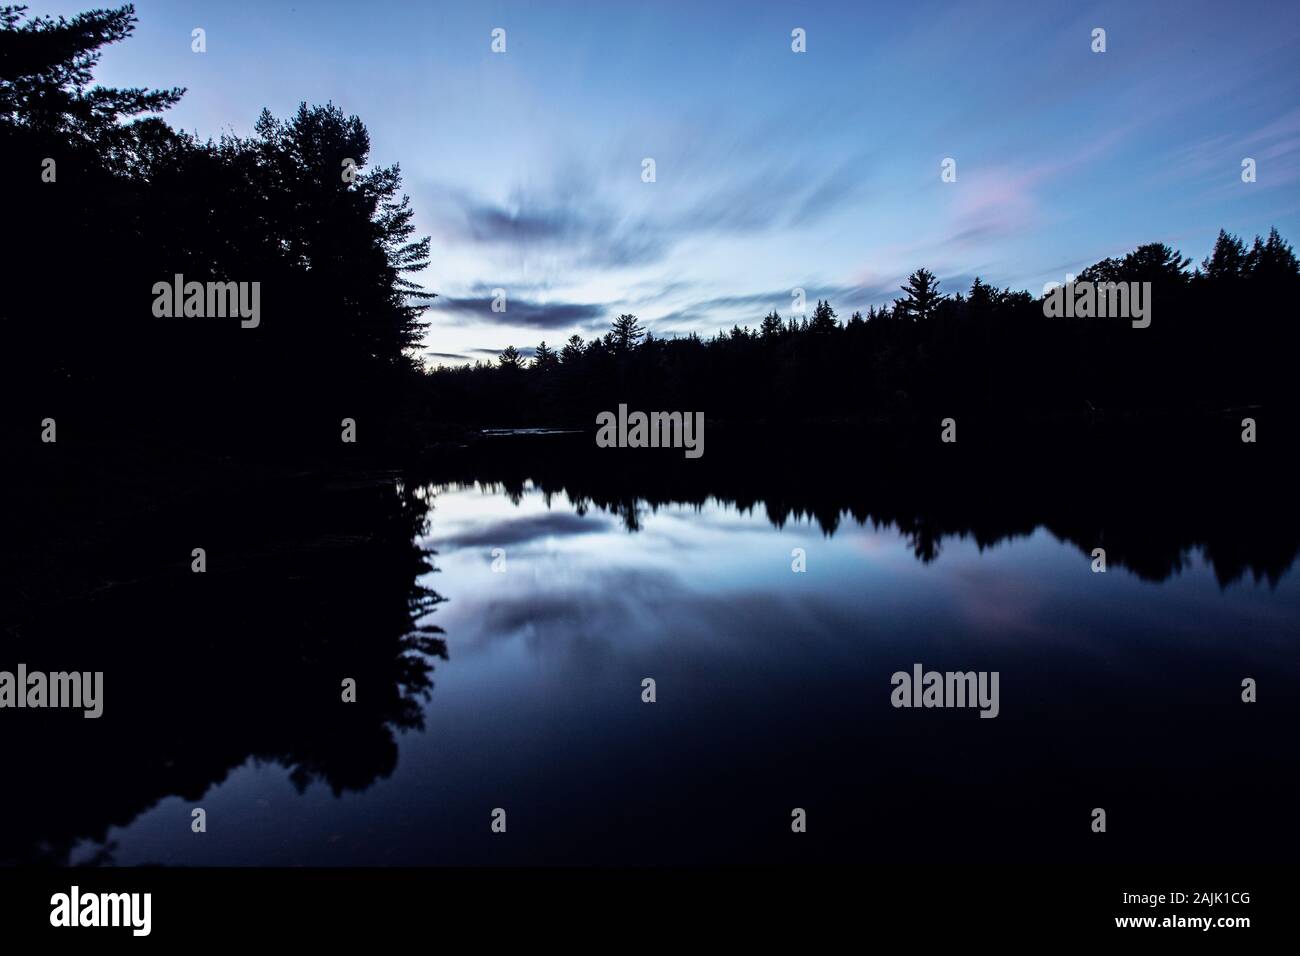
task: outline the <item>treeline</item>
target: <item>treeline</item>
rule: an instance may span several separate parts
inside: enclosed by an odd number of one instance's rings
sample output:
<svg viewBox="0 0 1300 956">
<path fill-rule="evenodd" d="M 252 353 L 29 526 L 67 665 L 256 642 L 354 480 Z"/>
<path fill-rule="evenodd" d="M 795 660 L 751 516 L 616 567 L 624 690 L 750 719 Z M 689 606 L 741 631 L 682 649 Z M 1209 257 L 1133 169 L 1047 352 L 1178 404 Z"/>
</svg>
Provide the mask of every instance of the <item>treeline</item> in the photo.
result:
<svg viewBox="0 0 1300 956">
<path fill-rule="evenodd" d="M 737 327 L 712 337 L 659 338 L 645 331 L 634 315 L 620 315 L 608 333 L 587 342 L 575 335 L 558 350 L 541 343 L 530 362 L 511 346 L 494 363 L 435 369 L 429 376 L 430 399 L 439 410 L 475 424 L 525 425 L 551 423 L 593 424 L 596 413 L 626 402 L 630 408 L 704 411 L 709 418 L 731 421 L 829 420 L 888 421 L 963 412 L 1013 419 L 1079 417 L 1159 410 L 1210 411 L 1239 406 L 1293 404 L 1300 267 L 1291 247 L 1275 230 L 1249 245 L 1221 230 L 1211 255 L 1195 271 L 1180 253 L 1160 243 L 1144 245 L 1122 258 L 1104 260 L 1082 271 L 1079 282 L 1151 282 L 1151 325 L 1137 329 L 1124 318 L 1047 318 L 1041 296 L 989 286 L 977 278 L 968 291 L 949 296 L 926 268 L 915 271 L 894 303 L 842 319 L 827 301 L 818 301 L 810 317 L 789 318 L 770 311 L 755 328 Z"/>
<path fill-rule="evenodd" d="M 414 483 L 486 488 L 517 501 L 533 489 L 548 498 L 563 496 L 580 514 L 602 512 L 616 517 L 628 532 L 639 532 L 660 508 L 722 506 L 768 520 L 774 528 L 809 520 L 827 537 L 853 525 L 898 531 L 922 563 L 932 562 L 950 542 L 971 540 L 982 550 L 1044 530 L 1074 547 L 1085 564 L 1094 559 L 1093 548 L 1104 545 L 1110 569 L 1124 568 L 1147 581 L 1164 581 L 1205 559 L 1222 588 L 1243 579 L 1278 586 L 1300 553 L 1300 502 L 1293 493 L 1292 449 L 1270 424 L 1257 445 L 1241 443 L 1238 424 L 1229 419 L 1207 429 L 1204 421 L 1098 425 L 1087 429 L 1022 429 L 1012 444 L 985 441 L 962 425 L 955 446 L 934 441 L 940 429 L 883 430 L 811 425 L 783 430 L 773 443 L 760 426 L 720 428 L 709 436 L 707 453 L 696 461 L 634 449 L 599 449 L 587 433 L 488 438 L 432 459 Z"/>
<path fill-rule="evenodd" d="M 1053 416 L 1154 408 L 1207 408 L 1290 401 L 1297 258 L 1276 231 L 1248 246 L 1225 232 L 1200 270 L 1159 243 L 1089 268 L 1079 278 L 1153 282 L 1152 325 L 1142 330 L 1115 319 L 1047 319 L 1039 298 L 982 283 L 951 296 L 926 269 L 916 271 L 895 303 L 844 319 L 824 300 L 798 320 L 771 312 L 757 324 L 712 337 L 658 338 L 626 314 L 603 337 L 538 347 L 530 363 L 509 348 L 495 364 L 421 372 L 412 355 L 421 338 L 424 294 L 406 277 L 428 265 L 429 240 L 416 238 L 397 167 L 367 168 L 370 141 L 363 123 L 331 106 L 302 107 L 288 120 L 263 113 L 252 134 L 204 141 L 172 128 L 157 115 L 178 101 L 183 90 L 108 89 L 91 84 L 101 48 L 129 37 L 136 19 L 130 6 L 67 18 L 27 17 L 23 7 L 0 7 L 0 143 L 12 167 L 0 253 L 5 283 L 0 305 L 0 436 L 25 448 L 49 418 L 64 438 L 179 442 L 208 451 L 339 449 L 342 419 L 356 420 L 361 446 L 417 447 L 434 424 L 509 425 L 591 422 L 623 401 L 635 408 L 703 411 L 709 418 L 741 421 L 882 420 L 955 412 Z M 252 328 L 236 317 L 156 315 L 156 286 L 179 282 L 257 284 L 260 316 Z"/>
<path fill-rule="evenodd" d="M 0 303 L 0 384 L 4 426 L 30 445 L 45 418 L 55 419 L 60 443 L 103 436 L 119 442 L 136 433 L 210 450 L 291 449 L 317 442 L 338 449 L 342 418 L 352 417 L 370 446 L 410 429 L 421 373 L 410 355 L 422 334 L 420 292 L 405 276 L 427 265 L 428 239 L 415 239 L 398 167 L 366 168 L 370 142 L 363 123 L 331 106 L 302 107 L 288 120 L 262 113 L 253 134 L 205 141 L 170 127 L 156 114 L 178 102 L 184 90 L 108 89 L 90 84 L 101 47 L 127 38 L 136 23 L 132 6 L 63 18 L 27 17 L 24 7 L 0 8 L 0 137 L 10 178 L 0 250 L 6 283 Z M 182 282 L 258 284 L 260 316 L 255 328 L 236 317 L 158 317 L 154 284 Z"/>
</svg>

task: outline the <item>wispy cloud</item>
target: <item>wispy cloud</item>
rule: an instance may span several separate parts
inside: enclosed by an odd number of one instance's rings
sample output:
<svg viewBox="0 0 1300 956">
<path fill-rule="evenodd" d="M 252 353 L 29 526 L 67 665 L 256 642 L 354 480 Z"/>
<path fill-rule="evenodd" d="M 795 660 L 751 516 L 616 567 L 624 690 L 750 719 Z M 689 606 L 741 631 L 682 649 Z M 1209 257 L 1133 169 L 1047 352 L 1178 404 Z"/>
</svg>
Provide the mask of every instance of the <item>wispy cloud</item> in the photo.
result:
<svg viewBox="0 0 1300 956">
<path fill-rule="evenodd" d="M 553 269 L 599 270 L 652 264 L 662 259 L 667 249 L 663 237 L 633 214 L 619 213 L 611 204 L 581 190 L 576 179 L 571 182 L 560 180 L 546 189 L 516 186 L 505 201 L 496 201 L 452 187 L 434 191 L 431 196 L 436 232 L 447 242 L 482 247 L 508 262 L 516 261 L 522 269 L 534 262 L 545 262 Z"/>
<path fill-rule="evenodd" d="M 565 329 L 578 325 L 586 325 L 609 314 L 609 309 L 604 304 L 563 302 L 536 302 L 520 299 L 506 297 L 506 311 L 492 311 L 493 298 L 472 298 L 440 297 L 435 300 L 429 312 L 431 316 L 448 318 L 461 323 L 487 324 L 548 330 Z"/>
<path fill-rule="evenodd" d="M 750 236 L 809 227 L 860 199 L 862 156 L 851 156 L 826 169 L 799 157 L 775 158 L 752 157 L 739 166 L 698 170 L 684 183 L 638 183 L 644 190 L 635 201 L 627 201 L 626 184 L 593 175 L 587 162 L 558 162 L 543 185 L 515 184 L 504 200 L 496 200 L 455 187 L 435 186 L 425 191 L 439 237 L 449 243 L 480 247 L 524 273 L 534 267 L 583 271 L 618 270 L 656 265 L 686 241 L 721 236 Z"/>
</svg>

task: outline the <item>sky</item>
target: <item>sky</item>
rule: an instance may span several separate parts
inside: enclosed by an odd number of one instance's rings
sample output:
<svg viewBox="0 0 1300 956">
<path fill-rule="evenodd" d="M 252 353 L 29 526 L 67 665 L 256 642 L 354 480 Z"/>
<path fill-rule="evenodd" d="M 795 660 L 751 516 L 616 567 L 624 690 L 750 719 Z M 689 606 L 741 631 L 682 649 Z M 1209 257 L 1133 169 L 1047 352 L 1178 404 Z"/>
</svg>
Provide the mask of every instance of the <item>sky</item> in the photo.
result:
<svg viewBox="0 0 1300 956">
<path fill-rule="evenodd" d="M 734 325 L 756 327 L 770 309 L 793 315 L 793 290 L 829 300 L 841 318 L 893 300 L 908 273 L 923 265 L 939 275 L 942 292 L 962 291 L 976 275 L 995 285 L 1032 290 L 1145 242 L 1164 241 L 1200 262 L 1221 227 L 1249 238 L 1274 226 L 1300 244 L 1300 6 L 1296 2 L 953 2 L 635 2 L 545 3 L 223 0 L 196 3 L 140 1 L 135 35 L 105 51 L 95 81 L 112 86 L 187 87 L 185 98 L 166 114 L 172 125 L 208 137 L 250 133 L 262 108 L 288 117 L 300 103 L 332 103 L 363 120 L 371 134 L 371 164 L 400 164 L 419 234 L 432 237 L 432 265 L 414 278 L 436 294 L 421 355 L 429 365 L 489 359 L 510 343 L 521 349 L 601 334 L 615 315 L 632 311 L 655 335 L 711 334 Z M 72 15 L 97 3 L 29 3 L 31 13 Z M 1256 182 L 1242 183 L 1242 159 L 1256 160 Z M 195 27 L 206 31 L 206 53 L 190 49 Z M 1105 29 L 1106 52 L 1092 52 L 1095 28 Z M 505 30 L 505 52 L 492 52 L 495 29 Z M 793 52 L 795 29 L 805 30 L 806 52 Z M 941 179 L 945 159 L 955 160 L 955 182 Z M 495 289 L 505 289 L 504 312 L 492 310 Z M 644 160 L 654 159 L 654 182 L 643 181 Z"/>
</svg>

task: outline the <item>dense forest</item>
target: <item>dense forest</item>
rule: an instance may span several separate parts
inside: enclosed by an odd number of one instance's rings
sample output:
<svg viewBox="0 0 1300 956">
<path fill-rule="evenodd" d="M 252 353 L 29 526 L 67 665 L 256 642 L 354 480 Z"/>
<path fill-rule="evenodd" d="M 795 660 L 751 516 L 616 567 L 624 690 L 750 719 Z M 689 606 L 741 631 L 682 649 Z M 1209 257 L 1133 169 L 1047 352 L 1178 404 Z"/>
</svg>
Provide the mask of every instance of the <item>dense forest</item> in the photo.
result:
<svg viewBox="0 0 1300 956">
<path fill-rule="evenodd" d="M 29 445 L 46 417 L 57 421 L 60 440 L 151 435 L 210 449 L 287 448 L 339 442 L 341 418 L 353 417 L 372 444 L 394 437 L 410 420 L 421 370 L 411 355 L 422 334 L 420 291 L 407 277 L 427 265 L 429 239 L 415 239 L 398 167 L 368 168 L 369 138 L 363 123 L 332 106 L 302 106 L 286 120 L 263 113 L 252 136 L 203 141 L 170 127 L 157 114 L 180 100 L 184 90 L 110 89 L 90 84 L 102 47 L 126 39 L 136 25 L 132 7 L 84 13 L 71 18 L 25 17 L 24 7 L 0 8 L 0 145 L 14 163 L 0 250 L 7 282 L 0 303 L 0 374 L 5 426 Z M 259 283 L 260 320 L 254 329 L 235 319 L 156 316 L 153 287 L 178 275 L 199 282 Z"/>
<path fill-rule="evenodd" d="M 1230 407 L 1294 403 L 1288 370 L 1299 341 L 1293 309 L 1300 292 L 1300 267 L 1290 245 L 1274 230 L 1248 245 L 1222 230 L 1211 253 L 1195 271 L 1186 257 L 1161 243 L 1144 245 L 1120 259 L 1106 259 L 1080 272 L 1078 282 L 1151 282 L 1151 326 L 1137 329 L 1125 318 L 1046 318 L 1042 298 L 974 281 L 968 292 L 946 295 L 932 272 L 918 268 L 894 302 L 842 320 L 827 301 L 818 301 L 810 317 L 785 318 L 772 311 L 754 329 L 735 327 L 714 337 L 656 338 L 631 315 L 619 315 L 606 335 L 586 342 L 575 335 L 558 350 L 541 343 L 530 362 L 511 346 L 493 363 L 437 369 L 430 376 L 436 407 L 477 424 L 591 423 L 598 412 L 625 402 L 634 409 L 702 410 L 712 419 L 747 422 L 793 420 L 900 421 L 959 412 L 1008 419 L 1065 419 L 1158 410 L 1217 411 Z"/>
<path fill-rule="evenodd" d="M 1289 370 L 1298 341 L 1293 311 L 1300 285 L 1296 256 L 1276 230 L 1248 245 L 1225 231 L 1199 269 L 1162 243 L 1084 269 L 1080 280 L 1152 282 L 1152 325 L 1137 330 L 1124 320 L 1046 318 L 1041 298 L 975 281 L 968 291 L 949 294 L 928 269 L 914 271 L 897 301 L 843 318 L 825 300 L 799 319 L 769 313 L 754 327 L 709 337 L 658 338 L 625 313 L 602 338 L 538 346 L 529 361 L 511 347 L 494 363 L 426 370 L 417 356 L 428 335 L 422 312 L 432 297 L 409 279 L 429 265 L 429 239 L 416 238 L 398 167 L 367 167 L 370 142 L 362 121 L 331 106 L 302 106 L 286 120 L 263 112 L 252 135 L 203 140 L 170 127 L 159 115 L 181 98 L 183 90 L 108 89 L 90 84 L 102 47 L 128 38 L 136 19 L 130 6 L 66 18 L 28 17 L 22 7 L 0 7 L 0 143 L 14 168 L 0 250 L 7 282 L 0 303 L 0 427 L 20 446 L 31 445 L 47 418 L 81 441 L 180 443 L 212 453 L 338 451 L 342 419 L 352 418 L 365 448 L 410 449 L 441 433 L 438 426 L 592 424 L 596 413 L 618 407 L 699 411 L 715 422 L 836 421 L 891 423 L 959 413 L 1000 418 L 1057 419 L 1163 409 L 1212 410 L 1292 403 Z M 230 318 L 160 317 L 153 308 L 157 282 L 258 283 L 261 315 L 255 328 Z"/>
</svg>

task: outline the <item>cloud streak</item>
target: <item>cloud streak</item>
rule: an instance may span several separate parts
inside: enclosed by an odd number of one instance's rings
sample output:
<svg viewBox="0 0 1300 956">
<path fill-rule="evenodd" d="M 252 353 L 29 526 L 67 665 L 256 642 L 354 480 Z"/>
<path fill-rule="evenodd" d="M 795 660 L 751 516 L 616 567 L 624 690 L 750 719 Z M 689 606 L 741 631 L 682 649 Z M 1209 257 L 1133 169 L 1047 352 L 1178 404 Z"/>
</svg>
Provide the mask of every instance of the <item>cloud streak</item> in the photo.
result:
<svg viewBox="0 0 1300 956">
<path fill-rule="evenodd" d="M 440 296 L 430 308 L 429 315 L 444 317 L 460 323 L 487 324 L 545 330 L 560 330 L 578 326 L 588 326 L 608 315 L 609 311 L 607 305 L 596 303 L 552 302 L 543 303 L 511 298 L 507 294 L 505 311 L 497 312 L 492 310 L 493 298 L 464 298 Z"/>
</svg>

